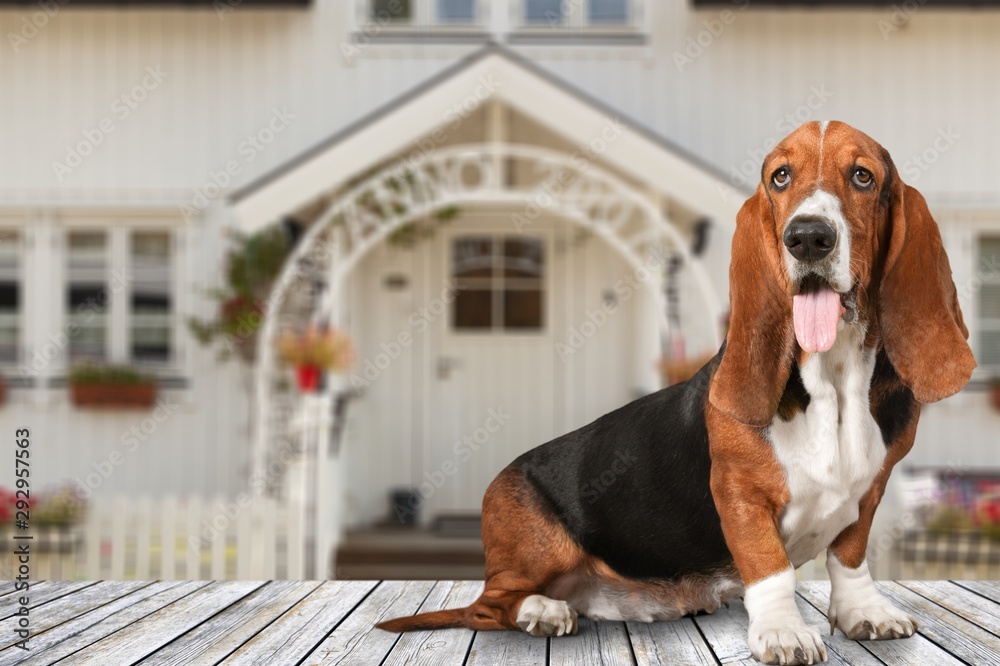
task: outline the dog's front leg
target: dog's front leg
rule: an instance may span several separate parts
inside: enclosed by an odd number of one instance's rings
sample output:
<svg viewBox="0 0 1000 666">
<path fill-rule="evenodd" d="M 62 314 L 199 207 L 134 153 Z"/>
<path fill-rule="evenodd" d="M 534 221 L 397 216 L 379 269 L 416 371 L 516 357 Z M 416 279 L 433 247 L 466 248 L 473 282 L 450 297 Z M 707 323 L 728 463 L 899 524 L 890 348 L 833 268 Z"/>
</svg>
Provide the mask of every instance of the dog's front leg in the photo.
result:
<svg viewBox="0 0 1000 666">
<path fill-rule="evenodd" d="M 819 631 L 805 624 L 795 604 L 795 575 L 778 529 L 778 518 L 789 497 L 783 471 L 759 429 L 737 422 L 710 407 L 709 426 L 712 461 L 711 489 L 727 544 L 746 588 L 744 600 L 749 616 L 748 641 L 752 655 L 760 661 L 769 664 L 812 664 L 827 660 L 827 653 Z"/>
<path fill-rule="evenodd" d="M 850 638 L 856 640 L 892 639 L 912 636 L 918 627 L 916 620 L 894 606 L 878 591 L 870 574 L 866 558 L 866 551 L 874 513 L 882 497 L 893 464 L 908 450 L 908 446 L 897 448 L 887 460 L 885 465 L 860 503 L 858 519 L 837 536 L 828 549 L 827 568 L 831 583 L 830 607 L 828 611 L 831 633 L 838 627 Z"/>
</svg>

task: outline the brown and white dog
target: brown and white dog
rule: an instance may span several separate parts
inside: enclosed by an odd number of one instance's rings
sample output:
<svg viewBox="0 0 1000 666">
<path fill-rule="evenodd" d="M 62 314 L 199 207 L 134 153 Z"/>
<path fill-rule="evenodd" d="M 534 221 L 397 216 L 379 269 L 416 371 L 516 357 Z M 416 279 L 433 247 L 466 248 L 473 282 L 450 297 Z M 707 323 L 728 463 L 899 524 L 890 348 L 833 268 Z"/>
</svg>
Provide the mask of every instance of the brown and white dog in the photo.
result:
<svg viewBox="0 0 1000 666">
<path fill-rule="evenodd" d="M 576 431 L 527 452 L 503 470 L 485 492 L 482 533 L 486 557 L 486 584 L 481 597 L 468 607 L 385 621 L 379 628 L 396 631 L 462 626 L 477 630 L 522 629 L 534 635 L 552 636 L 576 632 L 578 614 L 597 620 L 667 621 L 700 610 L 710 611 L 742 593 L 749 615 L 749 646 L 754 657 L 766 663 L 809 664 L 827 659 L 820 632 L 804 623 L 794 602 L 795 568 L 826 550 L 831 585 L 830 625 L 857 640 L 912 636 L 917 624 L 878 593 L 867 568 L 866 549 L 871 523 L 891 470 L 913 445 L 921 404 L 937 401 L 962 390 L 975 366 L 939 231 L 920 193 L 903 183 L 886 150 L 866 135 L 840 122 L 813 122 L 796 129 L 765 158 L 760 185 L 738 214 L 730 274 L 731 326 L 721 351 L 692 379 L 633 402 Z M 632 460 L 617 482 L 596 493 L 587 481 Z"/>
</svg>

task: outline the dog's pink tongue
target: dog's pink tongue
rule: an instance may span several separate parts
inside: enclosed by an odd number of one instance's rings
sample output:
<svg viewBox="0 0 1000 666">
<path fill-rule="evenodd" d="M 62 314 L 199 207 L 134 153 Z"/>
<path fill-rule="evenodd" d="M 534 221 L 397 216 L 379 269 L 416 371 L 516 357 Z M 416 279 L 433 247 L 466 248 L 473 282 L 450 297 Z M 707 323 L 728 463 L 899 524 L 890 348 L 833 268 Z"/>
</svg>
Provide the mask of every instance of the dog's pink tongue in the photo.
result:
<svg viewBox="0 0 1000 666">
<path fill-rule="evenodd" d="M 840 297 L 833 289 L 827 286 L 815 292 L 799 294 L 793 297 L 793 317 L 795 334 L 800 347 L 807 352 L 823 352 L 829 350 L 835 342 L 839 320 L 844 310 L 841 304 Z"/>
</svg>

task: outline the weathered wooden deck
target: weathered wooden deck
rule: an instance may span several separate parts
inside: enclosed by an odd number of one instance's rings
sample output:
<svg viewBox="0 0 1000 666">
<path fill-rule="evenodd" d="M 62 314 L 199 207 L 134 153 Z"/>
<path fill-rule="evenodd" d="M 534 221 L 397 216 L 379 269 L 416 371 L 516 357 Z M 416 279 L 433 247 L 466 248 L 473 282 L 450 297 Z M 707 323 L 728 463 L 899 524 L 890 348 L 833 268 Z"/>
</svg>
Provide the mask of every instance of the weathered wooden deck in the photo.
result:
<svg viewBox="0 0 1000 666">
<path fill-rule="evenodd" d="M 481 582 L 383 581 L 309 582 L 289 581 L 255 582 L 40 582 L 32 585 L 29 605 L 32 634 L 28 653 L 13 646 L 19 595 L 8 580 L 0 590 L 0 664 L 250 664 L 425 664 L 432 666 L 447 664 L 564 664 L 576 666 L 595 664 L 753 664 L 745 640 L 747 616 L 740 602 L 715 614 L 653 624 L 581 621 L 579 635 L 551 639 L 537 638 L 518 632 L 475 632 L 459 629 L 398 635 L 372 629 L 373 622 L 393 616 L 468 604 L 482 590 Z M 853 642 L 839 634 L 825 637 L 831 664 L 876 664 L 928 666 L 1000 664 L 1000 582 L 891 582 L 879 585 L 886 594 L 920 621 L 919 634 L 909 639 L 881 642 Z M 826 629 L 827 582 L 800 583 L 798 604 L 808 624 Z"/>
</svg>

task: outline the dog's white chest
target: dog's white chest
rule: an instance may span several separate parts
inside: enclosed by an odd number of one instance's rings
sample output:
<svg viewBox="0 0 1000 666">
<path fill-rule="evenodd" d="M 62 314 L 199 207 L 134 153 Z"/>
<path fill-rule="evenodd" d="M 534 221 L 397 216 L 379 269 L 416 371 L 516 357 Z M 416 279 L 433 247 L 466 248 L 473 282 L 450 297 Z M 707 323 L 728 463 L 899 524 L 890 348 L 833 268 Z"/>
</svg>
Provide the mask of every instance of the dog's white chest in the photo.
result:
<svg viewBox="0 0 1000 666">
<path fill-rule="evenodd" d="M 768 436 L 784 469 L 791 498 L 782 514 L 780 528 L 789 558 L 796 567 L 812 559 L 844 529 L 858 518 L 859 502 L 881 467 L 886 453 L 879 429 L 870 412 L 869 387 L 875 363 L 875 350 L 862 348 L 863 331 L 858 325 L 845 325 L 842 321 L 836 343 L 828 352 L 811 355 L 799 370 L 810 397 L 808 408 L 787 422 L 775 417 L 770 426 Z"/>
</svg>

